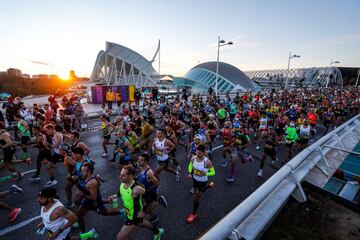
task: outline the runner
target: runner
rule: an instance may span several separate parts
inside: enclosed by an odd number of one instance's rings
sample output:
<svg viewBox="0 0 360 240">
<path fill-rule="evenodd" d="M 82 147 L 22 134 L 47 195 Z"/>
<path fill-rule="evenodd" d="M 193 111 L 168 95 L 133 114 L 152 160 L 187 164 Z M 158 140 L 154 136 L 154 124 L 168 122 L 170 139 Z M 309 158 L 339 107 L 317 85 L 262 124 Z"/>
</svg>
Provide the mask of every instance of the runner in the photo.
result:
<svg viewBox="0 0 360 240">
<path fill-rule="evenodd" d="M 158 180 L 160 181 L 160 173 L 164 170 L 173 174 L 176 176 L 180 174 L 180 172 L 169 168 L 169 152 L 171 152 L 176 146 L 168 139 L 165 136 L 164 130 L 160 129 L 158 129 L 156 134 L 156 138 L 154 139 L 152 147 L 153 151 L 155 151 L 158 162 L 158 165 L 155 171 L 155 175 Z"/>
<path fill-rule="evenodd" d="M 81 168 L 85 162 L 90 163 L 91 163 L 89 159 L 85 159 L 84 156 L 84 151 L 82 148 L 78 147 L 74 149 L 73 149 L 71 157 L 67 157 L 64 161 L 65 166 L 68 171 L 68 175 L 66 179 L 66 186 L 65 191 L 66 193 L 67 203 L 64 205 L 68 208 L 73 208 L 74 206 L 73 202 L 72 201 L 72 187 L 77 184 L 78 184 L 81 179 L 82 175 Z M 66 145 L 61 145 L 61 153 L 65 155 L 64 156 L 68 155 L 66 153 L 70 151 L 70 149 L 67 149 Z M 80 204 L 81 199 L 82 195 L 78 193 L 77 193 L 75 202 L 77 206 Z"/>
<path fill-rule="evenodd" d="M 33 134 L 35 137 L 35 143 L 34 147 L 38 148 L 38 154 L 36 164 L 36 170 L 35 174 L 31 177 L 30 176 L 29 181 L 40 180 L 40 173 L 43 161 L 46 165 L 51 159 L 51 151 L 46 141 L 46 138 L 42 132 L 40 127 L 38 126 L 34 126 L 33 129 Z"/>
<path fill-rule="evenodd" d="M 137 185 L 133 178 L 135 174 L 135 169 L 132 165 L 127 165 L 122 169 L 120 175 L 121 183 L 118 193 L 109 197 L 109 201 L 112 201 L 118 197 L 121 197 L 126 216 L 125 222 L 117 236 L 115 240 L 124 240 L 128 239 L 137 226 L 148 229 L 154 232 L 154 240 L 160 240 L 164 233 L 164 229 L 155 227 L 154 225 L 144 218 L 145 212 L 144 214 L 143 207 L 142 198 L 145 193 L 145 189 L 141 186 Z"/>
<path fill-rule="evenodd" d="M 235 122 L 234 125 L 234 149 L 231 155 L 231 162 L 230 173 L 226 179 L 224 179 L 228 182 L 234 182 L 234 176 L 235 166 L 238 159 L 241 159 L 242 163 L 250 161 L 251 162 L 253 162 L 253 159 L 251 155 L 245 156 L 245 155 L 244 151 L 246 147 L 250 145 L 251 143 L 249 136 L 245 133 L 244 128 L 239 123 Z"/>
<path fill-rule="evenodd" d="M 175 131 L 172 129 L 171 125 L 167 125 L 166 128 L 166 139 L 168 139 L 176 146 L 177 146 L 178 142 Z M 181 168 L 177 160 L 176 159 L 176 152 L 177 148 L 175 147 L 174 149 L 169 152 L 169 155 L 171 158 L 173 165 L 174 166 L 176 167 L 176 171 L 179 172 L 181 172 Z M 180 177 L 180 174 L 177 174 L 176 177 L 176 181 L 179 181 Z"/>
<path fill-rule="evenodd" d="M 193 187 L 195 190 L 195 195 L 193 209 L 191 213 L 186 220 L 187 223 L 191 223 L 195 220 L 197 216 L 197 212 L 200 202 L 200 198 L 203 192 L 204 192 L 209 188 L 214 188 L 214 183 L 212 182 L 208 183 L 208 177 L 215 175 L 215 170 L 211 162 L 208 158 L 204 156 L 205 148 L 203 145 L 198 146 L 196 152 L 198 153 L 191 160 L 188 167 L 188 177 L 193 179 Z"/>
<path fill-rule="evenodd" d="M 267 131 L 263 137 L 264 141 L 265 139 L 265 144 L 263 154 L 260 161 L 260 166 L 259 171 L 257 175 L 260 177 L 264 176 L 263 175 L 263 170 L 265 161 L 268 155 L 272 160 L 272 164 L 275 164 L 276 160 L 277 162 L 276 152 L 276 148 L 279 142 L 278 141 L 278 137 L 274 130 L 273 126 L 269 125 Z"/>
<path fill-rule="evenodd" d="M 119 161 L 119 170 L 121 171 L 122 168 L 126 165 L 131 164 L 133 148 L 132 146 L 125 135 L 127 131 L 123 130 L 118 130 L 116 134 L 116 144 L 114 156 L 113 161 L 109 161 L 112 162 Z"/>
<path fill-rule="evenodd" d="M 81 172 L 82 178 L 77 186 L 79 190 L 83 193 L 83 197 L 81 201 L 80 205 L 77 209 L 76 215 L 78 218 L 79 227 L 82 232 L 86 232 L 85 223 L 85 218 L 84 220 L 85 214 L 89 211 L 93 211 L 98 214 L 105 216 L 114 216 L 120 214 L 119 209 L 115 208 L 111 209 L 106 209 L 102 198 L 100 192 L 100 188 L 99 190 L 100 184 L 98 178 L 94 174 L 94 166 L 90 163 L 86 162 L 81 165 Z"/>
<path fill-rule="evenodd" d="M 21 137 L 21 141 L 20 145 L 23 151 L 23 157 L 22 155 L 21 159 L 27 162 L 27 164 L 31 164 L 31 160 L 30 156 L 28 152 L 27 146 L 29 143 L 31 139 L 30 127 L 28 125 L 19 114 L 16 114 L 14 117 L 15 121 L 17 122 L 17 126 L 19 130 L 19 136 Z"/>
<path fill-rule="evenodd" d="M 46 134 L 47 140 L 48 145 L 52 152 L 52 155 L 47 164 L 48 174 L 49 172 L 50 179 L 46 184 L 45 186 L 49 187 L 57 184 L 58 183 L 54 176 L 54 171 L 57 162 L 61 162 L 63 161 L 63 157 L 59 154 L 60 148 L 60 146 L 63 142 L 63 135 L 58 131 L 63 130 L 59 128 L 60 126 L 53 127 L 55 126 L 51 124 L 47 124 L 44 128 Z"/>
<path fill-rule="evenodd" d="M 213 114 L 209 114 L 209 121 L 207 123 L 209 138 L 209 149 L 211 154 L 212 152 L 213 146 L 215 143 L 215 138 L 217 134 L 218 128 L 218 126 L 215 120 L 215 118 Z"/>
<path fill-rule="evenodd" d="M 39 192 L 37 200 L 41 207 L 41 214 L 42 222 L 38 226 L 38 234 L 44 233 L 46 231 L 48 234 L 50 240 L 69 240 L 92 239 L 98 239 L 98 235 L 95 229 L 93 229 L 86 233 L 81 234 L 77 236 L 70 237 L 71 226 L 78 220 L 74 213 L 64 207 L 62 203 L 58 199 L 56 189 L 49 187 L 48 188 L 44 188 Z"/>
<path fill-rule="evenodd" d="M 138 157 L 138 162 L 140 167 L 139 182 L 144 189 L 145 189 L 145 193 L 143 197 L 145 203 L 144 210 L 147 213 L 152 217 L 148 220 L 153 224 L 158 222 L 158 217 L 152 212 L 160 203 L 165 209 L 167 206 L 167 202 L 164 196 L 162 194 L 158 200 L 157 197 L 157 189 L 159 182 L 157 178 L 155 177 L 154 172 L 149 165 L 149 154 L 143 154 Z"/>
<path fill-rule="evenodd" d="M 300 150 L 300 151 L 306 148 L 308 145 L 311 135 L 314 134 L 314 129 L 310 126 L 307 120 L 305 120 L 304 123 L 297 128 L 297 132 L 299 132 L 299 137 L 297 142 L 298 146 L 298 150 Z"/>
<path fill-rule="evenodd" d="M 296 132 L 296 126 L 295 122 L 291 121 L 289 125 L 289 126 L 286 127 L 285 132 L 286 153 L 285 162 L 286 160 L 286 162 L 292 158 L 292 150 L 293 144 L 297 141 L 298 137 L 298 135 Z"/>
<path fill-rule="evenodd" d="M 79 132 L 75 131 L 72 131 L 69 136 L 70 139 L 72 143 L 71 146 L 71 150 L 73 150 L 78 147 L 82 148 L 84 151 L 85 156 L 88 157 L 91 152 L 90 148 L 83 142 L 80 140 L 80 136 Z"/>
<path fill-rule="evenodd" d="M 22 176 L 21 172 L 17 171 L 11 164 L 14 155 L 16 150 L 10 134 L 9 132 L 5 130 L 5 126 L 4 122 L 0 122 L 0 145 L 3 150 L 4 156 L 3 162 L 4 160 L 3 166 L 14 175 L 18 177 L 22 177 Z"/>
<path fill-rule="evenodd" d="M 100 118 L 102 123 L 101 127 L 101 131 L 104 139 L 102 144 L 104 152 L 105 153 L 101 156 L 103 157 L 107 157 L 109 156 L 107 146 L 109 143 L 111 136 L 111 132 L 116 128 L 110 123 L 110 119 L 108 116 L 104 115 L 103 114 Z"/>
<path fill-rule="evenodd" d="M 223 151 L 222 153 L 223 157 L 223 161 L 222 166 L 225 167 L 227 166 L 227 153 L 231 158 L 231 150 L 233 142 L 233 135 L 232 128 L 230 128 L 231 123 L 230 121 L 226 121 L 224 125 L 224 127 L 221 132 L 221 137 L 223 141 Z"/>
</svg>

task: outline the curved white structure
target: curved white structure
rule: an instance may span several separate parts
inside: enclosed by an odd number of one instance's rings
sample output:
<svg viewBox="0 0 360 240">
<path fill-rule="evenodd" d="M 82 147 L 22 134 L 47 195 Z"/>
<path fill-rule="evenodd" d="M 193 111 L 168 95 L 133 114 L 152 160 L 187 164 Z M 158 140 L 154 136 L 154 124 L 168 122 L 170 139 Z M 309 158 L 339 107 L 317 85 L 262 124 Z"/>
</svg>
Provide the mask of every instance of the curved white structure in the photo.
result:
<svg viewBox="0 0 360 240">
<path fill-rule="evenodd" d="M 344 84 L 342 74 L 338 67 L 321 67 L 317 68 L 309 68 L 289 69 L 289 71 L 286 69 L 262 70 L 258 71 L 250 71 L 244 72 L 248 77 L 263 87 L 269 87 L 284 86 L 286 81 L 287 75 L 289 75 L 289 85 L 295 87 L 326 87 L 329 83 L 330 85 L 343 86 Z"/>
<path fill-rule="evenodd" d="M 106 46 L 105 51 L 101 50 L 98 55 L 89 81 L 98 82 L 108 85 L 134 85 L 137 87 L 157 87 L 156 80 L 159 79 L 159 75 L 152 66 L 152 62 L 147 60 L 147 59 L 138 53 L 124 46 L 114 43 L 106 42 Z"/>
</svg>

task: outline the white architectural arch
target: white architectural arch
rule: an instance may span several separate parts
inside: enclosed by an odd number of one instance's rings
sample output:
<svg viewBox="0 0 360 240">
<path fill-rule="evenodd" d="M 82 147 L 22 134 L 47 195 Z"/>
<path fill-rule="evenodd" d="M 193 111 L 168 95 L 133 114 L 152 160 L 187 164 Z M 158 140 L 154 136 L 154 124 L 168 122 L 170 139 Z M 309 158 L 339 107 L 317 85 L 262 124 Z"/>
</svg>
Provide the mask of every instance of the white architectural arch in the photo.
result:
<svg viewBox="0 0 360 240">
<path fill-rule="evenodd" d="M 152 66 L 152 62 L 147 60 L 147 59 L 138 53 L 124 46 L 114 43 L 106 42 L 106 46 L 105 51 L 101 50 L 98 55 L 90 78 L 90 81 L 103 83 L 109 86 L 114 85 L 116 86 L 121 85 L 134 85 L 139 88 L 142 87 L 157 87 L 156 81 L 159 79 L 159 75 Z"/>
</svg>

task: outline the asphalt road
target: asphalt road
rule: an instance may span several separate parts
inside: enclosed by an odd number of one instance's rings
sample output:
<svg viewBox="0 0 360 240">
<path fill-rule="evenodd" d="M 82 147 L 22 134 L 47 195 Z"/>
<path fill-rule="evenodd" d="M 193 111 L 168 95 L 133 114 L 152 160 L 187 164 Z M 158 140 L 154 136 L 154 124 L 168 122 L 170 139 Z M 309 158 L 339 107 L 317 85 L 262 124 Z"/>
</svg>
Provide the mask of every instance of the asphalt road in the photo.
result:
<svg viewBox="0 0 360 240">
<path fill-rule="evenodd" d="M 184 221 L 193 208 L 193 196 L 188 193 L 192 185 L 192 181 L 186 177 L 186 171 L 183 171 L 179 182 L 175 182 L 175 176 L 163 171 L 161 178 L 161 193 L 168 199 L 168 207 L 165 209 L 159 206 L 156 211 L 160 220 L 156 225 L 165 229 L 164 239 L 195 239 L 205 232 L 254 191 L 282 166 L 281 162 L 284 158 L 285 152 L 285 146 L 281 144 L 278 150 L 279 161 L 273 167 L 269 158 L 264 169 L 264 176 L 260 178 L 257 174 L 259 167 L 258 159 L 262 155 L 262 149 L 256 151 L 254 143 L 246 150 L 255 156 L 255 163 L 238 164 L 235 173 L 235 182 L 228 184 L 225 179 L 229 172 L 229 166 L 225 168 L 221 167 L 222 160 L 221 148 L 214 151 L 212 155 L 216 173 L 210 180 L 215 182 L 215 188 L 206 192 L 202 196 L 198 213 L 198 217 L 192 224 L 188 224 Z M 27 179 L 34 173 L 26 174 L 24 178 L 16 183 L 25 190 L 23 194 L 11 194 L 0 198 L 0 200 L 12 206 L 22 208 L 22 212 L 14 223 L 9 224 L 7 220 L 7 213 L 1 209 L 0 222 L 0 239 L 46 239 L 46 237 L 36 235 L 36 227 L 40 220 L 36 220 L 17 229 L 11 231 L 11 228 L 37 216 L 40 214 L 40 207 L 36 200 L 38 191 L 42 188 L 48 179 L 45 169 L 42 169 L 42 180 L 32 182 Z M 120 184 L 118 177 L 118 165 L 114 166 L 109 164 L 105 159 L 101 158 L 102 150 L 102 137 L 99 131 L 82 132 L 82 140 L 88 144 L 92 150 L 91 157 L 96 161 L 95 172 L 101 175 L 105 181 L 100 187 L 102 196 L 106 197 L 117 192 Z M 86 215 L 86 225 L 88 229 L 95 227 L 99 233 L 101 239 L 114 239 L 121 228 L 123 221 L 117 216 L 104 217 L 91 212 Z M 57 165 L 55 176 L 59 183 L 56 185 L 61 201 L 65 203 L 65 193 L 66 171 L 62 164 Z M 152 239 L 153 233 L 143 229 L 137 228 L 130 239 L 139 240 Z M 181 167 L 185 170 L 188 164 L 184 147 L 178 146 L 177 157 Z M 30 167 L 23 164 L 15 166 L 24 172 L 35 168 L 35 161 Z M 8 189 L 14 182 L 5 182 L 0 184 L 0 192 Z M 6 170 L 0 169 L 0 177 L 8 175 Z M 156 168 L 157 162 L 153 161 L 151 165 Z M 34 149 L 31 154 L 35 156 Z M 221 145 L 219 140 L 216 145 Z M 73 233 L 77 233 L 76 228 Z"/>
</svg>

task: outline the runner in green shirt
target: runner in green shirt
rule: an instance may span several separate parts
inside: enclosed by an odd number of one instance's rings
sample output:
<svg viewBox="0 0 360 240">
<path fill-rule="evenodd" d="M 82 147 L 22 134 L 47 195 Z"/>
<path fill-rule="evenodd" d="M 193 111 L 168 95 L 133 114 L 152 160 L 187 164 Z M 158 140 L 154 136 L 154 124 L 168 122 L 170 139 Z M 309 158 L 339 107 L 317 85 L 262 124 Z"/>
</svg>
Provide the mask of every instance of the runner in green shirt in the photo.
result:
<svg viewBox="0 0 360 240">
<path fill-rule="evenodd" d="M 24 153 L 22 157 L 20 158 L 25 161 L 26 161 L 27 164 L 31 164 L 31 160 L 30 156 L 28 152 L 27 146 L 29 143 L 31 139 L 30 127 L 28 125 L 19 114 L 16 114 L 14 117 L 15 121 L 17 122 L 17 126 L 19 130 L 21 138 L 21 147 Z"/>
<path fill-rule="evenodd" d="M 295 122 L 291 121 L 289 126 L 286 127 L 285 132 L 285 139 L 287 152 L 285 160 L 286 161 L 290 160 L 292 156 L 292 148 L 293 144 L 297 141 L 298 137 L 298 135 L 296 131 L 296 126 Z"/>
<path fill-rule="evenodd" d="M 154 225 L 144 218 L 145 214 L 143 210 L 142 197 L 145 193 L 145 189 L 135 183 L 134 179 L 135 172 L 135 168 L 130 165 L 126 165 L 121 171 L 120 175 L 121 183 L 118 193 L 110 197 L 109 200 L 112 201 L 118 197 L 122 197 L 121 198 L 125 212 L 125 216 L 126 218 L 125 222 L 117 236 L 116 240 L 123 240 L 128 239 L 130 235 L 136 226 L 146 228 L 154 232 L 154 240 L 160 240 L 164 233 L 164 229 L 155 227 Z"/>
</svg>

